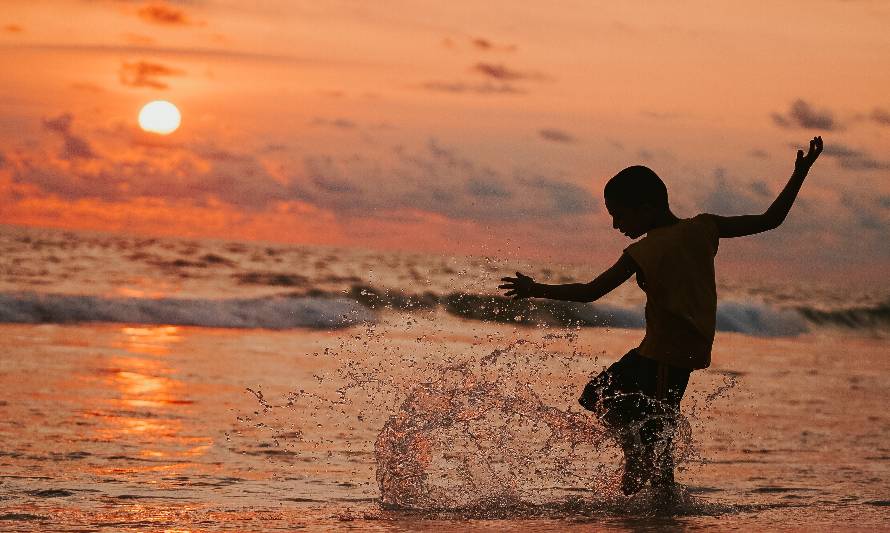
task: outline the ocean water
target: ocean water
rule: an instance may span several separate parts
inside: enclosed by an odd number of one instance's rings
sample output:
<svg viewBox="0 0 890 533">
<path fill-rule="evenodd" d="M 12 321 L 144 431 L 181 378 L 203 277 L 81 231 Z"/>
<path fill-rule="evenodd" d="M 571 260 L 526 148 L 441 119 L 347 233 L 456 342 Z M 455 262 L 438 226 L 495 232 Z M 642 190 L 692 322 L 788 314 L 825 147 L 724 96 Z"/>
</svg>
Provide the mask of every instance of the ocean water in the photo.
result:
<svg viewBox="0 0 890 533">
<path fill-rule="evenodd" d="M 586 380 L 640 342 L 643 297 L 631 282 L 595 305 L 515 302 L 495 296 L 499 278 L 518 270 L 554 283 L 589 279 L 591 272 L 580 265 L 537 265 L 495 258 L 468 258 L 239 242 L 182 240 L 0 227 L 0 531 L 69 531 L 480 530 L 813 529 L 883 530 L 890 515 L 890 357 L 890 293 L 886 287 L 779 286 L 722 279 L 713 368 L 692 374 L 675 455 L 679 467 L 672 502 L 666 503 L 647 489 L 630 498 L 620 495 L 621 455 L 613 440 L 575 401 Z"/>
</svg>

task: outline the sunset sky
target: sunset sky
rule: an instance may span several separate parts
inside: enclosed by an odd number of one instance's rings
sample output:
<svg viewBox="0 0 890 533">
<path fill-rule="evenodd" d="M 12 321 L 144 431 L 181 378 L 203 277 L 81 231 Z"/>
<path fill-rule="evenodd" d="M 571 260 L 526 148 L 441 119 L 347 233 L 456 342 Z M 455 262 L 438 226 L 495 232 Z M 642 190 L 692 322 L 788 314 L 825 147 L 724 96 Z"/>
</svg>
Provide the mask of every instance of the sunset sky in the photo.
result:
<svg viewBox="0 0 890 533">
<path fill-rule="evenodd" d="M 770 234 L 721 245 L 726 267 L 883 279 L 890 266 L 890 3 L 882 1 L 734 2 L 692 1 L 653 2 L 575 1 L 548 2 L 199 0 L 156 2 L 96 0 L 0 1 L 0 6 L 0 195 L 0 223 L 169 235 L 405 249 L 554 261 L 587 261 L 602 268 L 618 257 L 627 240 L 612 229 L 600 197 L 604 182 L 627 165 L 648 164 L 667 182 L 674 211 L 683 218 L 703 211 L 726 214 L 762 212 L 789 177 L 796 149 L 821 134 L 827 144 L 785 226 Z M 171 101 L 182 111 L 182 127 L 167 136 L 142 131 L 136 119 L 142 105 L 157 98 Z"/>
</svg>

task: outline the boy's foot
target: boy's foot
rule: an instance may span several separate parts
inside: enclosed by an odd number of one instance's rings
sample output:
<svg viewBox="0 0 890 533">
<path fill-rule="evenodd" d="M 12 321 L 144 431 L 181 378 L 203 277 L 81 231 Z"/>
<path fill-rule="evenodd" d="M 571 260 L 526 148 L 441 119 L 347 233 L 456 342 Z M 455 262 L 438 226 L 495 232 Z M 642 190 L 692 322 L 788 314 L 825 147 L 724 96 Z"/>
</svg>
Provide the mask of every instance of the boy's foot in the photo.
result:
<svg viewBox="0 0 890 533">
<path fill-rule="evenodd" d="M 625 455 L 625 467 L 621 482 L 621 489 L 624 494 L 628 496 L 632 495 L 640 491 L 644 485 L 648 482 L 652 474 L 653 466 L 653 455 L 651 447 L 642 445 L 632 442 L 625 442 L 622 447 Z"/>
</svg>

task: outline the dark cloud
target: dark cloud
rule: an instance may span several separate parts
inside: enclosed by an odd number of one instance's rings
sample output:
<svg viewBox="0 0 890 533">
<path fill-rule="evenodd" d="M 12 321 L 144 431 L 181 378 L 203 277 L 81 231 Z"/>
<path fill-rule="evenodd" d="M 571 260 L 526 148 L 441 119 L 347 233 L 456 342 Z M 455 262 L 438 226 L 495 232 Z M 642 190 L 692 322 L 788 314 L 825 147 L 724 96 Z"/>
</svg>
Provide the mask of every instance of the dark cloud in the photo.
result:
<svg viewBox="0 0 890 533">
<path fill-rule="evenodd" d="M 24 31 L 23 27 L 17 24 L 7 24 L 3 26 L 3 31 L 9 33 L 20 33 Z"/>
<path fill-rule="evenodd" d="M 596 212 L 598 204 L 589 191 L 575 184 L 540 176 L 530 178 L 519 178 L 519 183 L 537 190 L 544 194 L 535 196 L 541 199 L 549 199 L 556 213 L 563 215 L 571 215 L 591 213 Z"/>
<path fill-rule="evenodd" d="M 507 45 L 497 44 L 486 38 L 477 37 L 471 39 L 470 43 L 475 49 L 485 51 L 499 51 L 512 52 L 517 49 L 517 45 Z"/>
<path fill-rule="evenodd" d="M 133 87 L 141 87 L 157 89 L 166 89 L 170 86 L 159 78 L 163 77 L 184 75 L 184 71 L 161 64 L 144 61 L 138 61 L 133 63 L 123 63 L 119 71 L 119 79 L 122 84 Z"/>
<path fill-rule="evenodd" d="M 550 141 L 564 143 L 573 143 L 577 140 L 574 136 L 562 130 L 551 128 L 545 128 L 538 131 L 539 135 L 543 138 Z"/>
<path fill-rule="evenodd" d="M 163 25 L 180 26 L 188 26 L 196 23 L 181 9 L 162 2 L 154 2 L 145 5 L 137 11 L 139 17 L 151 23 Z"/>
<path fill-rule="evenodd" d="M 54 118 L 43 119 L 43 124 L 44 128 L 61 136 L 64 142 L 61 157 L 67 160 L 80 158 L 85 159 L 95 158 L 96 156 L 89 143 L 84 139 L 71 133 L 71 125 L 73 121 L 73 116 L 69 113 L 65 113 Z"/>
<path fill-rule="evenodd" d="M 436 81 L 431 81 L 423 84 L 421 87 L 427 90 L 438 92 L 444 92 L 460 94 L 463 93 L 468 93 L 488 95 L 493 94 L 522 94 L 526 92 L 508 83 L 493 83 L 489 82 L 479 83 L 450 82 Z"/>
<path fill-rule="evenodd" d="M 504 81 L 535 80 L 540 81 L 547 78 L 539 73 L 518 71 L 507 67 L 502 64 L 496 64 L 481 62 L 474 65 L 471 70 L 476 73 L 495 80 Z"/>
<path fill-rule="evenodd" d="M 825 146 L 824 153 L 825 156 L 837 159 L 839 165 L 843 168 L 851 170 L 881 170 L 890 169 L 890 161 L 882 161 L 875 158 L 867 152 L 850 148 L 845 145 L 836 143 L 832 143 Z"/>
<path fill-rule="evenodd" d="M 792 103 L 789 112 L 785 115 L 777 113 L 772 113 L 772 118 L 776 124 L 782 127 L 790 128 L 794 127 L 808 129 L 813 129 L 831 131 L 840 129 L 840 125 L 835 120 L 832 111 L 825 109 L 815 109 L 811 104 L 801 99 L 799 99 Z"/>
<path fill-rule="evenodd" d="M 884 196 L 872 197 L 861 195 L 856 195 L 849 193 L 844 193 L 841 197 L 841 205 L 847 208 L 858 225 L 863 228 L 869 230 L 875 230 L 885 235 L 890 233 L 890 197 Z"/>
<path fill-rule="evenodd" d="M 475 177 L 467 180 L 466 186 L 469 193 L 474 196 L 482 198 L 509 198 L 512 194 L 503 183 L 498 182 L 491 180 L 487 180 Z"/>
<path fill-rule="evenodd" d="M 870 116 L 871 119 L 881 125 L 886 126 L 890 126 L 890 111 L 885 110 L 880 108 L 875 108 L 872 112 Z"/>
<path fill-rule="evenodd" d="M 749 182 L 745 183 L 727 179 L 726 172 L 724 168 L 715 168 L 713 175 L 713 185 L 707 189 L 704 195 L 699 199 L 698 204 L 703 212 L 725 215 L 737 215 L 757 213 L 763 212 L 768 206 L 770 202 L 770 193 L 765 183 L 761 181 Z"/>
</svg>

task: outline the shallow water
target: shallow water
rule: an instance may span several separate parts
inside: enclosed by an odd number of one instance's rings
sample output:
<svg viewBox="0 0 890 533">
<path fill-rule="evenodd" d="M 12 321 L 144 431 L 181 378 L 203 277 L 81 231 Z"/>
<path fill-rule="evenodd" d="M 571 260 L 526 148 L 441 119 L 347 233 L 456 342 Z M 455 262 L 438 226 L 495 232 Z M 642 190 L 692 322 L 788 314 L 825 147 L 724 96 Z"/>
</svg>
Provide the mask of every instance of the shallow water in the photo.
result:
<svg viewBox="0 0 890 533">
<path fill-rule="evenodd" d="M 456 319 L 442 313 L 422 319 L 394 313 L 376 327 L 358 326 L 336 332 L 301 330 L 278 332 L 160 326 L 82 325 L 0 325 L 2 348 L 0 423 L 0 528 L 19 530 L 112 530 L 261 531 L 294 529 L 449 530 L 635 530 L 651 528 L 792 529 L 882 529 L 889 515 L 890 421 L 886 411 L 890 378 L 886 341 L 812 335 L 791 339 L 757 339 L 736 334 L 719 334 L 713 369 L 694 373 L 683 407 L 693 427 L 693 454 L 678 473 L 680 503 L 659 509 L 648 492 L 626 499 L 615 491 L 621 463 L 617 451 L 593 432 L 575 435 L 576 451 L 556 444 L 544 451 L 542 437 L 497 413 L 525 414 L 528 421 L 554 415 L 553 424 L 583 415 L 574 400 L 589 375 L 620 356 L 638 337 L 639 331 L 521 329 Z M 400 451 L 402 463 L 423 464 L 431 487 L 411 510 L 381 505 L 380 470 L 393 471 L 375 452 L 382 428 L 405 410 L 424 382 L 429 392 L 455 391 L 455 384 L 490 409 L 492 400 L 525 389 L 524 403 L 494 410 L 474 428 L 510 428 L 458 444 L 448 430 Z M 442 394 L 428 394 L 418 416 L 441 430 L 456 426 L 428 418 Z M 513 460 L 512 471 L 486 472 L 483 464 L 497 456 Z M 465 447 L 499 441 L 498 449 L 468 455 Z M 456 464 L 473 460 L 477 471 L 460 478 Z M 468 364 L 479 382 L 466 382 Z M 502 377 L 497 393 L 484 389 Z M 584 421 L 567 425 L 572 432 L 583 428 Z M 453 384 L 441 380 L 450 371 Z"/>
</svg>

